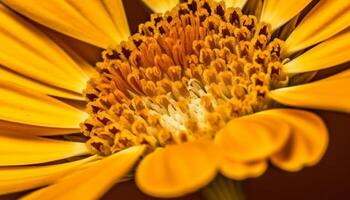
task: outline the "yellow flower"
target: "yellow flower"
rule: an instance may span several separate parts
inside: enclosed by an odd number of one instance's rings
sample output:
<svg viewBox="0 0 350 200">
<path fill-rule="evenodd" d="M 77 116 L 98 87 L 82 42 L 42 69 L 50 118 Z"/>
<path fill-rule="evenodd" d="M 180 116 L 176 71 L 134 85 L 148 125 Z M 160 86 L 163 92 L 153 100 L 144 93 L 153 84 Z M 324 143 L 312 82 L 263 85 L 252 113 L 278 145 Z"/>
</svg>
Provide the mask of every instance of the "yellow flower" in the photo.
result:
<svg viewBox="0 0 350 200">
<path fill-rule="evenodd" d="M 318 2 L 293 0 L 287 1 L 269 0 L 261 1 L 227 0 L 220 2 L 209 0 L 193 0 L 180 4 L 175 0 L 160 1 L 148 0 L 143 1 L 158 14 L 152 15 L 150 21 L 140 25 L 138 33 L 131 36 L 121 0 L 92 0 L 86 1 L 72 0 L 66 1 L 2 0 L 0 7 L 0 195 L 47 186 L 28 194 L 22 199 L 97 199 L 115 183 L 135 176 L 135 180 L 140 189 L 147 194 L 158 197 L 178 197 L 201 189 L 214 180 L 218 173 L 230 179 L 239 180 L 260 176 L 266 170 L 268 161 L 284 170 L 293 172 L 318 163 L 326 150 L 328 142 L 328 132 L 321 118 L 311 112 L 297 109 L 296 107 L 350 112 L 350 73 L 349 69 L 325 79 L 308 83 L 318 71 L 350 61 L 350 2 L 343 0 L 322 0 Z M 88 50 L 95 50 L 105 49 L 102 61 L 92 68 Z"/>
</svg>

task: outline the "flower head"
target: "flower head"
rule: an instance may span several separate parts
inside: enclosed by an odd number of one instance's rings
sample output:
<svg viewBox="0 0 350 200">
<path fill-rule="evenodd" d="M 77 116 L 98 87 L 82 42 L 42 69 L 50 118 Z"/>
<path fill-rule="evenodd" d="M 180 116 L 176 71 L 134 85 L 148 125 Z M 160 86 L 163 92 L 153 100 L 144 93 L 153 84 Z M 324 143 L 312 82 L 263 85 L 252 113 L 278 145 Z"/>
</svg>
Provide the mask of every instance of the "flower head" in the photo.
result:
<svg viewBox="0 0 350 200">
<path fill-rule="evenodd" d="M 135 145 L 146 144 L 152 149 L 163 146 L 206 138 L 211 139 L 215 137 L 216 133 L 230 121 L 235 118 L 271 108 L 271 100 L 267 95 L 270 90 L 288 85 L 288 76 L 282 72 L 282 61 L 281 57 L 283 42 L 277 38 L 270 41 L 271 35 L 270 26 L 265 23 L 259 23 L 255 16 L 243 15 L 239 8 L 225 8 L 224 4 L 210 1 L 192 1 L 181 4 L 165 14 L 155 14 L 151 16 L 152 20 L 140 25 L 138 33 L 132 36 L 125 42 L 113 49 L 109 49 L 103 53 L 104 62 L 98 63 L 97 68 L 100 75 L 90 81 L 85 92 L 88 101 L 87 110 L 90 116 L 82 125 L 83 132 L 91 138 L 88 143 L 98 152 L 107 155 Z"/>
<path fill-rule="evenodd" d="M 0 6 L 0 16 L 4 17 L 6 24 L 0 23 L 0 36 L 5 42 L 0 58 L 0 73 L 4 75 L 0 80 L 0 96 L 4 105 L 0 109 L 0 153 L 0 193 L 3 194 L 50 185 L 28 195 L 23 199 L 38 199 L 56 197 L 64 199 L 84 198 L 98 198 L 115 183 L 122 180 L 134 167 L 136 184 L 147 194 L 159 197 L 176 197 L 196 191 L 209 184 L 219 172 L 229 179 L 239 180 L 260 176 L 266 169 L 268 160 L 283 170 L 296 171 L 319 162 L 327 148 L 328 132 L 321 118 L 311 112 L 286 107 L 290 106 L 350 112 L 349 88 L 339 90 L 339 86 L 349 84 L 349 70 L 322 80 L 308 83 L 317 71 L 349 61 L 349 4 L 345 1 L 321 1 L 315 4 L 310 1 L 238 1 L 190 0 L 185 2 L 145 0 L 146 4 L 158 12 L 152 15 L 150 20 L 140 25 L 138 33 L 130 35 L 121 1 L 57 2 L 39 4 L 29 4 L 15 0 L 5 0 Z M 57 32 L 105 49 L 102 54 L 103 59 L 93 67 L 66 41 L 75 41 Z M 28 38 L 33 39 L 33 45 L 18 35 L 21 29 Z M 82 112 L 79 104 L 67 100 L 87 101 Z M 8 7 L 33 20 L 23 19 Z M 58 32 L 41 27 L 37 28 L 34 21 Z M 43 136 L 64 135 L 55 139 Z M 81 134 L 65 135 L 78 132 L 80 127 Z M 31 144 L 32 148 L 22 148 Z"/>
</svg>

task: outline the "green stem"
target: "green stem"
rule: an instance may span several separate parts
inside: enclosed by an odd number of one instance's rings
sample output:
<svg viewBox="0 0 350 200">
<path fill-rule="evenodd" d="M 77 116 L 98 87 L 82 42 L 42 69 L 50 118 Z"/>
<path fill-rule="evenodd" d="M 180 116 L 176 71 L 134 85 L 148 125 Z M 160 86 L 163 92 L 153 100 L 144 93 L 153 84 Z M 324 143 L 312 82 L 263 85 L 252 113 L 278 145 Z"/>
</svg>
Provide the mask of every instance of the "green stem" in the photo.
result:
<svg viewBox="0 0 350 200">
<path fill-rule="evenodd" d="M 244 196 L 241 187 L 240 183 L 226 178 L 221 175 L 219 175 L 214 179 L 215 180 L 201 190 L 201 193 L 203 197 L 207 200 L 244 200 Z"/>
</svg>

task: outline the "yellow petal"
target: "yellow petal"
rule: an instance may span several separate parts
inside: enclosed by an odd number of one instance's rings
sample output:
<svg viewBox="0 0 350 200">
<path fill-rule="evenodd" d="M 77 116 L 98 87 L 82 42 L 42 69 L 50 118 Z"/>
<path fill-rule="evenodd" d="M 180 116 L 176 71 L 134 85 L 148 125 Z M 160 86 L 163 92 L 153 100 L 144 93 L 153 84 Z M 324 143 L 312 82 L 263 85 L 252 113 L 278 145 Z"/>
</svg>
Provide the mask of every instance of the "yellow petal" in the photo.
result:
<svg viewBox="0 0 350 200">
<path fill-rule="evenodd" d="M 232 7 L 237 8 L 235 7 L 243 8 L 247 1 L 248 0 L 222 0 L 224 1 L 227 8 L 230 7 Z M 214 1 L 220 2 L 220 0 L 216 0 Z"/>
<path fill-rule="evenodd" d="M 327 39 L 341 31 L 346 28 L 350 25 L 350 1 L 342 0 L 321 0 L 307 15 L 301 22 L 297 27 L 291 34 L 286 41 L 286 53 L 291 54 L 298 51 L 323 41 L 323 40 Z"/>
<path fill-rule="evenodd" d="M 14 134 L 12 133 L 30 135 L 45 136 L 60 135 L 77 133 L 80 132 L 80 128 L 72 129 L 56 128 L 52 128 L 37 126 L 28 125 L 17 123 L 1 120 L 0 121 L 0 134 Z"/>
<path fill-rule="evenodd" d="M 263 5 L 263 0 L 252 0 L 254 1 L 250 0 L 251 1 L 247 0 L 243 3 L 247 3 L 246 4 L 244 7 L 244 13 L 247 14 L 256 16 L 259 20 L 261 13 Z M 240 7 L 243 8 L 243 7 L 244 6 Z M 242 2 L 244 1 L 240 1 Z"/>
<path fill-rule="evenodd" d="M 28 22 L 21 17 L 17 15 L 12 11 L 1 4 L 0 5 L 0 39 L 2 44 L 0 46 L 0 64 L 18 73 L 51 85 L 76 92 L 81 93 L 85 87 L 88 77 L 69 56 L 43 33 L 33 25 Z"/>
<path fill-rule="evenodd" d="M 89 151 L 85 144 L 86 143 L 70 142 L 66 141 L 49 139 L 35 136 L 31 136 L 11 134 L 0 134 L 0 166 L 26 165 L 44 163 L 52 161 L 59 160 L 75 156 L 84 155 L 89 153 Z"/>
<path fill-rule="evenodd" d="M 88 114 L 81 111 L 59 101 L 58 100 L 35 91 L 31 91 L 27 88 L 21 87 L 10 82 L 0 80 L 0 120 L 21 123 L 29 125 L 33 125 L 49 127 L 74 129 L 79 127 L 80 122 L 82 122 L 86 119 Z"/>
<path fill-rule="evenodd" d="M 92 156 L 85 159 L 80 160 L 61 164 L 45 165 L 35 166 L 26 166 L 4 167 L 0 167 L 0 195 L 5 194 L 22 191 L 26 190 L 40 187 L 55 183 L 59 179 L 66 175 L 82 168 L 85 164 L 90 162 L 96 160 L 96 156 Z"/>
<path fill-rule="evenodd" d="M 90 50 L 85 47 L 87 46 L 80 47 L 78 46 L 79 41 L 74 39 L 70 38 L 69 37 L 70 41 L 67 41 L 63 40 L 68 38 L 64 38 L 61 34 L 60 36 L 57 32 L 51 31 L 47 32 L 51 39 L 53 39 L 61 48 L 65 50 L 65 51 L 79 66 L 89 77 L 94 77 L 98 76 L 98 73 L 96 69 L 85 59 L 80 55 L 79 54 L 80 53 L 84 53 L 84 51 L 88 51 Z M 79 53 L 72 48 L 74 46 L 80 50 Z M 89 45 L 85 43 L 84 45 Z M 90 48 L 93 47 L 92 45 Z"/>
<path fill-rule="evenodd" d="M 267 114 L 275 117 L 285 121 L 290 125 L 292 132 L 291 136 L 284 148 L 280 151 L 274 155 L 273 155 L 271 159 L 274 164 L 285 170 L 292 171 L 296 171 L 301 169 L 302 167 L 315 165 L 321 159 L 325 152 L 327 148 L 329 138 L 328 137 L 328 133 L 325 125 L 321 118 L 314 114 L 310 112 L 300 110 L 292 109 L 275 109 L 267 113 Z"/>
<path fill-rule="evenodd" d="M 66 177 L 65 177 L 56 184 L 50 186 L 32 193 L 21 199 L 24 200 L 29 200 L 33 199 L 48 200 L 55 199 L 59 200 L 72 199 L 98 199 L 124 175 L 133 167 L 143 153 L 145 149 L 143 146 L 135 146 L 112 155 L 84 169 Z"/>
<path fill-rule="evenodd" d="M 108 45 L 114 44 L 112 42 L 113 40 L 116 44 L 123 40 L 126 40 L 129 35 L 125 35 L 123 30 L 117 30 L 118 23 L 115 24 L 111 16 L 107 7 L 104 3 L 106 1 L 96 0 L 83 1 L 79 0 L 68 0 L 68 4 L 76 9 L 82 17 L 88 21 L 95 27 L 92 28 L 100 30 L 103 33 L 105 38 L 111 39 L 111 41 Z M 119 13 L 123 16 L 124 9 L 121 0 L 117 0 L 115 4 L 108 4 L 109 6 L 113 6 L 122 5 L 113 9 L 114 11 Z M 117 20 L 121 21 L 126 20 L 126 18 L 120 18 Z"/>
<path fill-rule="evenodd" d="M 77 39 L 68 36 L 60 33 L 51 29 L 46 28 L 42 28 L 42 29 L 50 38 L 52 40 L 56 43 L 69 54 L 70 57 L 83 69 L 86 74 L 84 67 L 80 66 L 80 62 L 76 59 L 74 55 L 71 55 L 69 50 L 67 50 L 67 46 L 74 51 L 78 55 L 86 61 L 91 65 L 93 66 L 102 59 L 102 53 L 103 49 Z M 63 42 L 66 45 L 62 45 Z"/>
<path fill-rule="evenodd" d="M 170 10 L 176 6 L 180 1 L 178 0 L 161 0 L 163 1 L 155 0 L 143 0 L 144 3 L 151 9 L 155 12 L 158 13 L 165 13 L 165 12 Z"/>
<path fill-rule="evenodd" d="M 282 40 L 286 40 L 291 33 L 295 28 L 297 26 L 298 20 L 300 16 L 300 13 L 294 17 L 280 29 L 280 33 L 278 37 L 278 38 Z"/>
<path fill-rule="evenodd" d="M 266 161 L 258 161 L 246 163 L 242 162 L 238 162 L 228 158 L 225 159 L 224 158 L 220 164 L 220 172 L 226 177 L 237 180 L 242 180 L 248 178 L 253 178 L 261 176 L 266 170 L 268 165 Z"/>
<path fill-rule="evenodd" d="M 230 0 L 235 2 L 234 3 L 232 6 L 235 7 L 243 8 L 245 4 L 246 4 L 248 0 Z M 229 0 L 225 0 L 227 1 Z"/>
<path fill-rule="evenodd" d="M 279 150 L 284 145 L 288 138 L 290 132 L 288 125 L 283 121 L 264 115 L 265 111 L 260 113 L 246 116 L 231 120 L 227 125 L 218 132 L 215 138 L 215 143 L 224 151 L 226 156 L 233 160 L 244 162 L 249 162 L 258 160 L 262 160 L 269 157 L 272 154 Z"/>
<path fill-rule="evenodd" d="M 271 24 L 272 30 L 275 30 L 283 25 L 290 20 L 305 8 L 311 1 L 312 0 L 291 0 L 287 1 L 275 0 L 265 0 L 263 6 L 262 13 L 260 19 L 260 21 L 266 22 Z"/>
<path fill-rule="evenodd" d="M 34 0 L 20 1 L 22 0 L 3 0 L 5 4 L 18 12 L 35 21 L 50 28 L 62 33 L 83 41 L 100 47 L 105 48 L 112 44 L 116 44 L 123 40 L 127 39 L 125 37 L 128 30 L 124 30 L 126 22 L 124 16 L 115 21 L 115 17 L 111 17 L 110 11 L 120 12 L 113 15 L 121 16 L 125 14 L 120 0 L 116 3 L 105 3 L 108 1 L 93 0 L 85 1 L 71 0 L 67 1 L 57 0 L 46 1 L 39 4 Z"/>
<path fill-rule="evenodd" d="M 121 34 L 121 38 L 127 39 L 130 35 L 130 31 L 127 18 L 124 9 L 122 0 L 102 0 L 108 12 L 111 17 L 116 28 Z"/>
<path fill-rule="evenodd" d="M 327 80 L 323 80 L 305 84 L 301 85 L 283 88 L 271 91 L 269 95 L 271 98 L 281 103 L 286 105 L 298 107 L 318 109 L 327 110 L 331 110 L 343 112 L 350 112 L 350 87 L 348 87 L 350 84 L 350 79 L 347 77 L 341 77 L 339 78 L 334 78 Z"/>
<path fill-rule="evenodd" d="M 32 79 L 30 79 L 24 76 L 18 74 L 12 71 L 5 69 L 0 66 L 0 80 L 10 81 L 23 87 L 26 87 L 48 95 L 70 99 L 78 100 L 82 100 L 84 99 L 82 95 L 80 94 L 61 89 L 41 83 Z"/>
<path fill-rule="evenodd" d="M 142 160 L 137 169 L 135 177 L 138 187 L 144 192 L 149 195 L 159 197 L 178 197 L 195 191 L 208 184 L 215 176 L 217 172 L 217 163 L 216 156 L 213 155 L 211 142 L 198 141 L 196 142 L 185 143 L 167 146 L 163 149 L 158 149 Z"/>
<path fill-rule="evenodd" d="M 298 57 L 292 60 L 283 66 L 284 71 L 288 73 L 300 73 L 318 70 L 324 69 L 330 67 L 346 62 L 350 60 L 350 31 L 346 31 L 348 32 L 343 33 L 331 38 L 304 53 Z"/>
</svg>

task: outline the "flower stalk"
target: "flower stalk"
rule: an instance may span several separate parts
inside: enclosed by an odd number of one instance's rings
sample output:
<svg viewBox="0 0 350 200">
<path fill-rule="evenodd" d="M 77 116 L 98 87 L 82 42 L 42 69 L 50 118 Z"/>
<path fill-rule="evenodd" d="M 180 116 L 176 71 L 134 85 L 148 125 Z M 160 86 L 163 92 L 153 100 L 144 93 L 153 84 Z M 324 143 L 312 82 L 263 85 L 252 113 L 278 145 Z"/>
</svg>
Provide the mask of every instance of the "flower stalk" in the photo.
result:
<svg viewBox="0 0 350 200">
<path fill-rule="evenodd" d="M 241 185 L 241 183 L 224 177 L 225 176 L 219 175 L 218 175 L 211 183 L 201 190 L 201 195 L 207 200 L 243 200 L 245 199 L 243 193 Z"/>
</svg>

